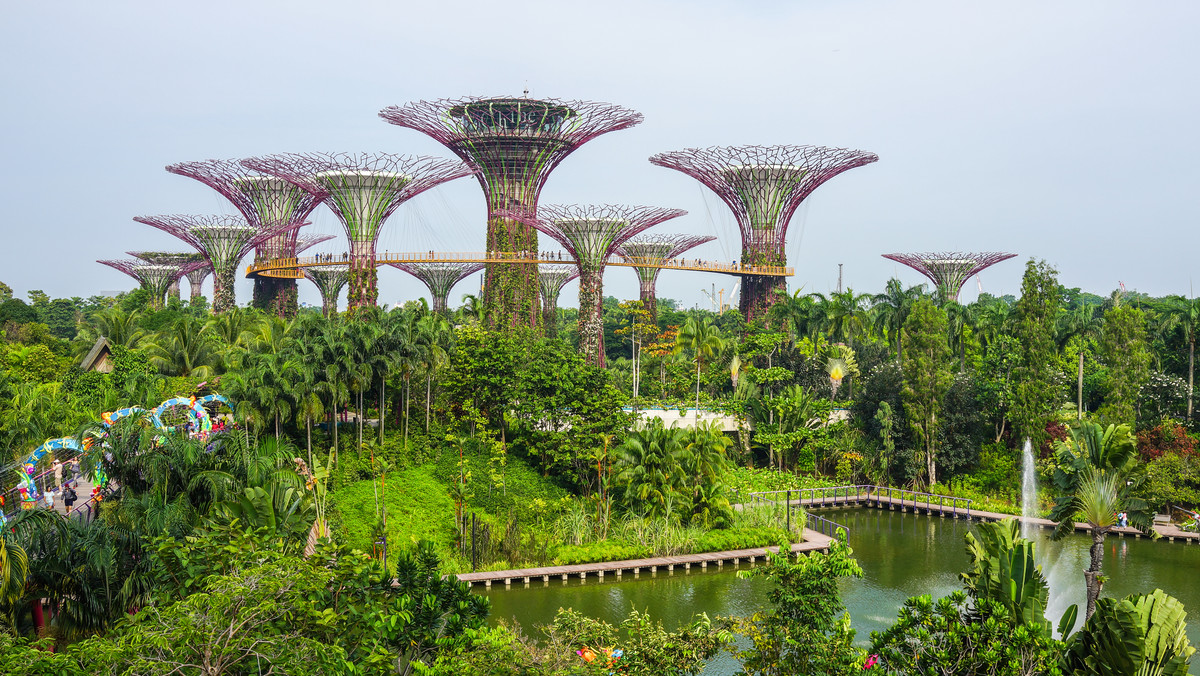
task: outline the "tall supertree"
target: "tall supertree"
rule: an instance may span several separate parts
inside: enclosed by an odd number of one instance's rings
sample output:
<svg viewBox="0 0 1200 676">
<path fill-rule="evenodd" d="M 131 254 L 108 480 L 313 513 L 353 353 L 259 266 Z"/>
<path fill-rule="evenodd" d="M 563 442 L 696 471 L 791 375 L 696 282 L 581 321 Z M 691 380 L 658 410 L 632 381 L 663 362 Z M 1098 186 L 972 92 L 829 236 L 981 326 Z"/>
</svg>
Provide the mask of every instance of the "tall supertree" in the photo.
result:
<svg viewBox="0 0 1200 676">
<path fill-rule="evenodd" d="M 556 265 L 543 267 L 539 273 L 539 279 L 543 317 L 543 323 L 547 336 L 551 338 L 555 337 L 557 333 L 557 305 L 559 296 L 563 287 L 571 281 L 579 277 L 580 273 L 578 266 Z"/>
<path fill-rule="evenodd" d="M 295 316 L 298 311 L 298 291 L 295 275 L 301 273 L 300 269 L 292 268 L 263 273 L 255 277 L 254 298 L 252 303 L 254 307 L 289 319 Z M 293 258 L 316 244 L 334 239 L 335 235 L 308 234 L 296 236 L 292 233 L 288 233 L 283 236 L 274 237 L 258 247 L 257 255 L 268 259 Z M 264 279 L 272 282 L 261 285 L 257 282 Z M 278 276 L 282 273 L 287 276 Z"/>
<path fill-rule="evenodd" d="M 579 315 L 580 348 L 588 362 L 604 366 L 602 312 L 603 295 L 602 284 L 603 271 L 608 260 L 626 240 L 643 231 L 663 222 L 686 214 L 685 210 L 642 206 L 606 205 L 551 205 L 540 207 L 536 215 L 524 212 L 504 212 L 504 215 L 521 220 L 557 241 L 573 256 L 580 271 Z"/>
<path fill-rule="evenodd" d="M 153 265 L 179 265 L 179 272 L 168 287 L 167 294 L 170 298 L 179 299 L 179 279 L 186 275 L 190 275 L 207 267 L 202 255 L 198 253 L 176 252 L 144 252 L 126 251 L 127 254 Z"/>
<path fill-rule="evenodd" d="M 337 301 L 341 290 L 347 283 L 349 269 L 348 265 L 327 265 L 329 266 L 311 267 L 303 268 L 305 276 L 317 286 L 322 298 L 322 307 L 323 315 L 328 318 L 337 314 Z"/>
<path fill-rule="evenodd" d="M 310 153 L 306 154 L 284 154 L 242 160 L 248 168 L 284 179 L 302 188 L 325 203 L 344 225 L 349 241 L 349 309 L 374 306 L 377 299 L 376 243 L 385 220 L 404 202 L 427 190 L 447 181 L 472 174 L 474 170 L 465 164 L 441 158 L 365 153 Z"/>
<path fill-rule="evenodd" d="M 957 301 L 962 287 L 970 277 L 995 264 L 1013 257 L 1017 254 L 998 252 L 923 252 L 921 253 L 900 253 L 882 254 L 883 257 L 903 264 L 921 273 L 933 282 L 942 301 Z"/>
<path fill-rule="evenodd" d="M 256 258 L 293 258 L 298 252 L 299 226 L 304 224 L 313 210 L 320 202 L 320 198 L 285 180 L 249 169 L 237 160 L 227 159 L 177 163 L 165 167 L 168 172 L 195 179 L 214 189 L 229 200 L 253 228 L 262 230 L 286 223 L 298 224 L 296 228 L 287 230 L 256 245 Z M 276 312 L 282 316 L 291 317 L 296 313 L 297 284 L 294 277 L 277 277 L 262 275 L 254 279 L 253 305 L 260 309 Z"/>
<path fill-rule="evenodd" d="M 178 279 L 182 267 L 178 264 L 152 264 L 140 259 L 121 259 L 117 260 L 99 260 L 98 262 L 118 270 L 136 279 L 142 288 L 148 292 L 150 300 L 150 307 L 154 309 L 162 309 L 165 293 L 172 282 Z"/>
<path fill-rule="evenodd" d="M 414 276 L 427 286 L 431 294 L 433 311 L 444 313 L 448 312 L 448 298 L 452 287 L 465 278 L 483 269 L 486 265 L 482 263 L 448 262 L 430 262 L 426 263 L 393 263 L 389 265 Z"/>
<path fill-rule="evenodd" d="M 650 315 L 652 322 L 657 323 L 656 281 L 664 263 L 701 244 L 715 240 L 716 236 L 702 235 L 649 233 L 629 240 L 620 246 L 617 251 L 628 263 L 635 264 L 633 268 L 639 279 L 640 298 L 644 308 Z"/>
<path fill-rule="evenodd" d="M 489 253 L 506 252 L 537 258 L 537 232 L 517 219 L 500 215 L 502 211 L 537 212 L 540 192 L 553 169 L 579 146 L 603 134 L 631 127 L 643 121 L 640 113 L 610 104 L 578 101 L 508 97 L 474 97 L 415 102 L 386 108 L 379 115 L 389 123 L 426 133 L 479 170 L 476 175 L 484 191 L 488 210 L 486 248 Z M 491 323 L 502 326 L 538 326 L 539 320 L 537 265 L 489 263 L 485 275 L 484 301 Z"/>
<path fill-rule="evenodd" d="M 877 155 L 864 151 L 806 145 L 794 146 L 755 146 L 692 148 L 655 155 L 649 159 L 653 164 L 680 171 L 698 180 L 716 193 L 732 209 L 742 235 L 742 266 L 786 267 L 786 233 L 791 217 L 806 197 L 826 181 L 847 170 L 877 161 Z M 743 275 L 740 309 L 748 321 L 764 316 L 775 299 L 776 291 L 786 287 L 785 277 L 757 275 L 751 270 Z"/>
<path fill-rule="evenodd" d="M 223 313 L 236 306 L 234 284 L 241 259 L 258 244 L 287 230 L 297 227 L 293 222 L 259 230 L 239 216 L 227 215 L 160 215 L 134 217 L 135 221 L 155 227 L 178 237 L 200 252 L 212 267 L 214 276 L 214 291 L 213 312 Z"/>
</svg>

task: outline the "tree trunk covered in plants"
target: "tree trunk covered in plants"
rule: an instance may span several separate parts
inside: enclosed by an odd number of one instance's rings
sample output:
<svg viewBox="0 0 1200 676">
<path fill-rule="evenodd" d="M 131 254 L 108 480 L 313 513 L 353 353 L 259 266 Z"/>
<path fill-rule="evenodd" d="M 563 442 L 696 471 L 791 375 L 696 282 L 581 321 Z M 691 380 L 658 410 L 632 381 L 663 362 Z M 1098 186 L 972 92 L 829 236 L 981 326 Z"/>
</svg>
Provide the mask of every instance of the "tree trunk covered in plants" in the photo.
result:
<svg viewBox="0 0 1200 676">
<path fill-rule="evenodd" d="M 377 301 L 377 272 L 375 264 L 374 242 L 350 241 L 348 280 L 348 308 L 352 313 L 355 309 L 375 306 Z"/>
<path fill-rule="evenodd" d="M 489 263 L 485 269 L 485 283 L 483 297 L 489 324 L 495 328 L 520 327 L 539 328 L 541 318 L 538 267 L 535 263 Z M 534 228 L 514 219 L 488 216 L 487 251 L 491 253 L 502 252 L 536 261 L 538 253 L 538 233 Z M 536 210 L 536 201 L 522 204 L 522 208 Z"/>
<path fill-rule="evenodd" d="M 602 317 L 602 269 L 589 267 L 580 274 L 579 311 L 580 350 L 588 364 L 603 366 L 605 361 L 602 349 L 603 326 Z"/>
<path fill-rule="evenodd" d="M 643 309 L 649 314 L 649 323 L 657 326 L 657 302 L 655 284 L 660 269 L 651 269 L 635 268 L 639 278 L 639 297 L 643 305 Z"/>
<path fill-rule="evenodd" d="M 1096 602 L 1100 595 L 1103 585 L 1101 577 L 1101 568 L 1103 557 L 1103 545 L 1108 528 L 1094 527 L 1091 532 L 1093 542 L 1090 551 L 1090 564 L 1088 569 L 1084 572 L 1087 591 L 1086 612 L 1085 621 L 1091 618 L 1095 611 Z"/>
<path fill-rule="evenodd" d="M 222 314 L 236 307 L 234 286 L 236 281 L 237 266 L 236 263 L 218 271 L 214 271 L 214 281 L 213 310 L 214 314 Z"/>
<path fill-rule="evenodd" d="M 1188 393 L 1187 421 L 1191 421 L 1193 410 L 1194 358 L 1194 354 L 1195 340 L 1189 341 L 1189 370 Z"/>
<path fill-rule="evenodd" d="M 543 324 L 546 336 L 554 339 L 557 335 L 557 310 L 558 294 L 551 296 L 547 295 L 542 298 L 543 314 Z"/>
<path fill-rule="evenodd" d="M 257 277 L 254 281 L 254 287 L 252 304 L 256 308 L 265 312 L 287 319 L 294 318 L 298 311 L 298 287 L 295 279 L 263 277 Z"/>
<path fill-rule="evenodd" d="M 742 314 L 748 322 L 761 318 L 765 318 L 778 296 L 777 291 L 786 292 L 786 276 L 765 276 L 749 275 L 741 277 L 742 283 L 739 306 Z M 782 242 L 744 242 L 741 262 L 742 266 L 768 266 L 781 267 L 786 265 L 786 255 Z"/>
</svg>

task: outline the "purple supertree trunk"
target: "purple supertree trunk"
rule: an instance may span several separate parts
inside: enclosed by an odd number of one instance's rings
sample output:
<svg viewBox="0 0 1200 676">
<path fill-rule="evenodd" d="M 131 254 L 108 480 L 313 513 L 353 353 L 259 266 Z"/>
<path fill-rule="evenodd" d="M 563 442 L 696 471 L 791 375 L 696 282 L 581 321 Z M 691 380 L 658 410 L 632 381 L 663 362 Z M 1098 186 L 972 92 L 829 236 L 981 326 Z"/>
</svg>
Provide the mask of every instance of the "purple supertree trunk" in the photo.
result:
<svg viewBox="0 0 1200 676">
<path fill-rule="evenodd" d="M 393 124 L 418 130 L 432 137 L 480 171 L 476 175 L 484 191 L 488 209 L 487 250 L 488 254 L 504 252 L 535 259 L 538 253 L 537 231 L 519 219 L 501 213 L 537 212 L 540 192 L 551 171 L 575 149 L 597 136 L 636 125 L 643 119 L 639 113 L 613 105 L 580 101 L 507 97 L 474 97 L 461 99 L 416 102 L 384 109 L 379 116 Z M 539 326 L 538 269 L 536 265 L 492 263 L 486 266 L 484 300 L 490 322 L 497 327 Z"/>
<path fill-rule="evenodd" d="M 542 207 L 536 214 L 521 212 L 501 212 L 503 216 L 515 218 L 554 238 L 575 258 L 580 271 L 580 313 L 579 317 L 580 349 L 589 363 L 604 366 L 602 318 L 602 278 L 605 265 L 618 248 L 633 236 L 664 221 L 687 214 L 684 210 L 639 206 L 607 205 L 573 206 L 551 205 Z"/>
<path fill-rule="evenodd" d="M 639 294 L 645 310 L 649 313 L 652 323 L 657 323 L 656 281 L 664 263 L 699 245 L 717 239 L 713 236 L 701 235 L 652 233 L 629 239 L 616 250 L 628 263 L 635 264 L 633 268 L 639 279 Z"/>
<path fill-rule="evenodd" d="M 879 160 L 875 153 L 818 146 L 743 146 L 734 147 L 689 148 L 681 151 L 657 154 L 649 159 L 653 164 L 677 170 L 693 177 L 714 191 L 732 209 L 742 235 L 742 266 L 782 268 L 787 264 L 785 251 L 786 233 L 791 217 L 805 198 L 826 181 L 843 172 Z M 743 275 L 740 309 L 748 321 L 764 317 L 775 300 L 777 291 L 787 288 L 784 277 L 757 275 L 752 270 Z"/>
</svg>

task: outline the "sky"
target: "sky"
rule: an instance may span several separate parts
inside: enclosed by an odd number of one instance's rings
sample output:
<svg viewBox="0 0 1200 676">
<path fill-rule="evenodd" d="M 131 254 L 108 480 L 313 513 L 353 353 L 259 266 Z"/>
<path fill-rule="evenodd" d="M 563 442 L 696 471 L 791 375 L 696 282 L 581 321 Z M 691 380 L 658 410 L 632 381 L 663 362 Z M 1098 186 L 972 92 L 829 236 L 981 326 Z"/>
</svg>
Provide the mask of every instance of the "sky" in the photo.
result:
<svg viewBox="0 0 1200 676">
<path fill-rule="evenodd" d="M 837 288 L 840 263 L 845 287 L 876 294 L 892 276 L 911 286 L 924 278 L 880 254 L 921 251 L 1008 251 L 1018 255 L 969 281 L 962 296 L 1018 294 L 1025 261 L 1043 258 L 1058 270 L 1060 283 L 1104 295 L 1119 286 L 1156 295 L 1194 293 L 1193 248 L 1200 219 L 1199 118 L 1200 2 L 1012 1 L 989 3 L 923 0 L 666 1 L 429 3 L 301 0 L 179 2 L 7 2 L 0 28 L 0 196 L 3 202 L 0 278 L 22 298 L 33 288 L 61 297 L 116 293 L 136 282 L 96 261 L 134 250 L 187 250 L 182 241 L 131 220 L 137 215 L 235 213 L 231 204 L 203 184 L 162 169 L 173 162 L 302 151 L 372 151 L 452 157 L 448 150 L 419 132 L 386 124 L 377 111 L 411 101 L 477 95 L 516 95 L 611 102 L 644 113 L 642 125 L 596 138 L 562 161 L 542 191 L 542 204 L 648 204 L 690 211 L 658 229 L 719 236 L 694 255 L 729 262 L 740 252 L 735 223 L 724 204 L 690 177 L 648 163 L 655 152 L 716 145 L 815 144 L 872 151 L 880 161 L 839 175 L 811 194 L 792 220 L 788 241 L 791 289 L 826 293 Z M 379 250 L 482 251 L 486 210 L 478 183 L 462 178 L 410 200 L 383 228 Z M 732 292 L 735 278 L 697 272 L 664 271 L 657 292 L 688 307 L 712 307 L 702 290 Z M 387 267 L 380 272 L 380 304 L 428 295 L 419 281 Z M 319 207 L 309 230 L 339 236 L 315 251 L 344 252 L 346 235 L 329 210 Z M 604 293 L 624 299 L 638 296 L 633 270 L 609 268 Z M 451 306 L 479 288 L 478 274 L 453 289 Z M 302 280 L 300 301 L 319 305 L 319 293 Z M 576 305 L 577 282 L 563 290 L 561 305 Z M 240 280 L 238 303 L 249 301 L 251 281 Z M 560 248 L 543 235 L 542 249 Z"/>
</svg>

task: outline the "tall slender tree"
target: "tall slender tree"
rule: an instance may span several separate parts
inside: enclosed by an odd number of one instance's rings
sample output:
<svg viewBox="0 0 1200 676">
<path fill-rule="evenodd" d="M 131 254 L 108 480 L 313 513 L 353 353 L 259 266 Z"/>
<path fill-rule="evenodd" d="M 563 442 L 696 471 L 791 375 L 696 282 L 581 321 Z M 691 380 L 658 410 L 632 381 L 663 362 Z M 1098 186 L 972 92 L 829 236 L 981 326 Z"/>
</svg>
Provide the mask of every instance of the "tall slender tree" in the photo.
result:
<svg viewBox="0 0 1200 676">
<path fill-rule="evenodd" d="M 1044 261 L 1037 262 L 1031 259 L 1027 264 L 1022 284 L 1022 295 L 1014 309 L 1016 320 L 1014 335 L 1017 339 L 1020 352 L 1019 364 L 1015 371 L 1014 399 L 1010 414 L 1014 429 L 1019 438 L 1028 438 L 1037 446 L 1046 439 L 1046 425 L 1052 418 L 1058 399 L 1053 363 L 1055 358 L 1054 327 L 1059 305 L 1059 289 L 1055 270 Z"/>
<path fill-rule="evenodd" d="M 1192 420 L 1193 408 L 1195 348 L 1197 334 L 1200 330 L 1200 299 L 1194 298 L 1185 298 L 1181 296 L 1173 296 L 1168 299 L 1168 303 L 1164 309 L 1165 317 L 1160 329 L 1162 333 L 1180 332 L 1188 346 L 1188 393 L 1187 420 Z"/>
<path fill-rule="evenodd" d="M 905 325 L 905 333 L 909 346 L 908 355 L 902 364 L 904 379 L 902 394 L 905 410 L 912 430 L 921 447 L 926 478 L 929 486 L 937 482 L 937 466 L 939 415 L 953 379 L 950 369 L 951 352 L 947 340 L 947 313 L 930 299 L 922 299 L 914 305 Z"/>
</svg>

